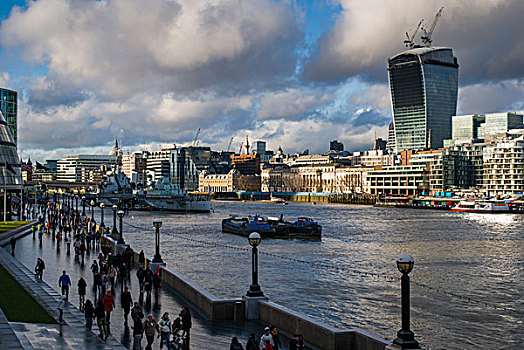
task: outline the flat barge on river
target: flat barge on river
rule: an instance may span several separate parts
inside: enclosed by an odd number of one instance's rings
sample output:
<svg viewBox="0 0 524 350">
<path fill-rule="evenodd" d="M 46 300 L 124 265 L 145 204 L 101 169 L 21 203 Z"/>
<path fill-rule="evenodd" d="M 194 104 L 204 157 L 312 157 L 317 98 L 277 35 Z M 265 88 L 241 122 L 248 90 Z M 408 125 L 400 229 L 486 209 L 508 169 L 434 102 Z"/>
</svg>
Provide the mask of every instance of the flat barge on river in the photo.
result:
<svg viewBox="0 0 524 350">
<path fill-rule="evenodd" d="M 321 238 L 322 229 L 320 225 L 311 218 L 304 217 L 300 217 L 294 223 L 283 220 L 282 216 L 278 218 L 271 218 L 259 216 L 244 218 L 239 218 L 232 216 L 222 221 L 222 231 L 226 233 L 232 233 L 248 237 L 251 232 L 258 232 L 262 238 L 300 239 L 317 240 Z"/>
</svg>

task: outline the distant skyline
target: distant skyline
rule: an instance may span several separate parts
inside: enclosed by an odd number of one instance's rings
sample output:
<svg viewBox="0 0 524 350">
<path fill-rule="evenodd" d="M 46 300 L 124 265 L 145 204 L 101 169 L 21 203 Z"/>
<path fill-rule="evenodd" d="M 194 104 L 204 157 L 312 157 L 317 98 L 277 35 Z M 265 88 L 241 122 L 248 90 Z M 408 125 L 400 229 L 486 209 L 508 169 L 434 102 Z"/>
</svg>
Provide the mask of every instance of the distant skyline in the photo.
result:
<svg viewBox="0 0 524 350">
<path fill-rule="evenodd" d="M 0 86 L 19 91 L 19 154 L 40 161 L 75 153 L 108 153 L 116 135 L 125 151 L 155 149 L 175 143 L 189 145 L 200 127 L 200 143 L 218 150 L 227 148 L 230 138 L 235 137 L 231 149 L 238 150 L 247 132 L 251 141 L 266 140 L 268 149 L 283 148 L 285 152 L 300 152 L 308 148 L 313 154 L 328 151 L 330 140 L 337 139 L 349 150 L 363 150 L 372 147 L 374 133 L 385 138 L 392 117 L 386 70 L 386 58 L 404 50 L 405 32 L 414 28 L 420 19 L 430 23 L 441 5 L 446 7 L 433 36 L 434 46 L 452 47 L 460 65 L 458 114 L 524 110 L 524 24 L 519 17 L 524 11 L 524 2 L 501 0 L 455 1 L 337 0 L 148 0 L 146 4 L 138 0 L 41 0 L 31 1 L 17 0 L 0 2 Z"/>
</svg>

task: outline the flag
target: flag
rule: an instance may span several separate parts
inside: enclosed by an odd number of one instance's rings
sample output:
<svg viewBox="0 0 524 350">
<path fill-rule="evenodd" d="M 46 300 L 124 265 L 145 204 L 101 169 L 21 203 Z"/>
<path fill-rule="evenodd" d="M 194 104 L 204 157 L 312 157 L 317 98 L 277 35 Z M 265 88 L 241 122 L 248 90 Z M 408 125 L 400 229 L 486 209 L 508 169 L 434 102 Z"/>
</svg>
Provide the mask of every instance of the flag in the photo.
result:
<svg viewBox="0 0 524 350">
<path fill-rule="evenodd" d="M 21 164 L 21 168 L 24 172 L 25 171 L 29 173 L 32 173 L 32 169 L 33 170 L 31 166 L 22 161 Z"/>
<path fill-rule="evenodd" d="M 46 171 L 49 170 L 46 166 L 42 164 L 37 161 L 36 164 L 36 169 L 34 170 L 42 170 Z"/>
</svg>

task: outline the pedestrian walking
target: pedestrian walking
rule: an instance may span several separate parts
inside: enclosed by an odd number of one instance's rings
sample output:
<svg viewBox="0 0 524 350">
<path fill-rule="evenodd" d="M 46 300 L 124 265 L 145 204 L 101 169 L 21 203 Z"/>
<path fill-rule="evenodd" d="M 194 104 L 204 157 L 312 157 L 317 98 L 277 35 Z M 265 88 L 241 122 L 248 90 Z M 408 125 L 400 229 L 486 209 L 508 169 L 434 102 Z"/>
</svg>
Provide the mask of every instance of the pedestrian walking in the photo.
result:
<svg viewBox="0 0 524 350">
<path fill-rule="evenodd" d="M 273 345 L 274 350 L 278 350 L 282 349 L 282 344 L 281 344 L 278 332 L 276 326 L 272 326 L 271 329 L 271 334 L 273 341 L 272 345 Z"/>
<path fill-rule="evenodd" d="M 160 332 L 159 337 L 161 337 L 160 348 L 161 349 L 162 349 L 164 342 L 166 345 L 168 350 L 171 350 L 170 336 L 171 332 L 171 322 L 169 318 L 169 313 L 165 312 L 162 317 L 158 322 L 159 332 Z"/>
<path fill-rule="evenodd" d="M 108 282 L 108 278 L 106 274 L 103 271 L 101 274 L 101 295 L 105 295 L 106 294 L 106 290 Z"/>
<path fill-rule="evenodd" d="M 142 350 L 141 342 L 143 337 L 144 328 L 142 322 L 136 322 L 133 328 L 133 337 L 134 339 L 133 350 Z"/>
<path fill-rule="evenodd" d="M 128 316 L 130 312 L 130 310 L 133 304 L 131 294 L 128 288 L 126 287 L 124 291 L 121 295 L 121 306 L 124 312 L 124 324 L 127 328 L 128 324 Z M 137 322 L 140 323 L 141 325 L 141 322 Z"/>
<path fill-rule="evenodd" d="M 180 311 L 179 315 L 181 318 L 183 334 L 184 344 L 188 347 L 189 347 L 190 337 L 190 330 L 192 326 L 192 320 L 191 313 L 188 307 L 187 306 L 183 306 L 181 312 Z"/>
<path fill-rule="evenodd" d="M 147 319 L 145 320 L 143 325 L 144 331 L 146 338 L 147 344 L 145 348 L 145 350 L 152 350 L 152 345 L 154 341 L 156 332 L 158 331 L 159 327 L 157 323 L 153 318 L 151 314 L 149 314 Z"/>
<path fill-rule="evenodd" d="M 105 310 L 103 301 L 100 298 L 95 309 L 95 316 L 97 320 L 97 323 L 100 333 L 99 337 L 104 340 L 108 338 L 108 333 L 107 326 L 105 318 Z"/>
<path fill-rule="evenodd" d="M 65 322 L 63 318 L 63 313 L 66 303 L 66 296 L 64 295 L 62 295 L 57 307 L 57 308 L 59 312 L 59 322 L 60 324 L 64 324 Z"/>
<path fill-rule="evenodd" d="M 272 336 L 270 332 L 270 328 L 269 327 L 265 327 L 264 332 L 260 339 L 260 343 L 261 349 L 265 349 L 266 343 L 268 340 L 271 344 L 273 341 L 273 340 Z M 271 345 L 273 345 L 272 343 Z"/>
<path fill-rule="evenodd" d="M 135 301 L 133 307 L 130 312 L 131 313 L 131 317 L 134 323 L 141 322 L 144 316 L 143 312 L 138 303 L 138 302 Z"/>
<path fill-rule="evenodd" d="M 38 279 L 42 280 L 43 276 L 43 272 L 45 268 L 45 264 L 43 260 L 40 258 L 38 258 L 36 263 L 35 270 L 35 275 Z"/>
<path fill-rule="evenodd" d="M 251 333 L 248 340 L 246 344 L 246 350 L 260 350 L 259 346 L 257 342 L 255 333 Z"/>
<path fill-rule="evenodd" d="M 95 310 L 91 300 L 87 299 L 84 305 L 84 311 L 86 322 L 86 326 L 90 331 L 92 328 L 92 326 L 94 314 Z"/>
<path fill-rule="evenodd" d="M 93 262 L 90 268 L 93 274 L 93 278 L 95 274 L 99 272 L 99 268 L 98 264 L 96 260 L 93 260 Z"/>
<path fill-rule="evenodd" d="M 140 266 L 137 271 L 136 274 L 139 284 L 139 289 L 141 294 L 142 294 L 144 290 L 144 286 L 145 270 Z"/>
<path fill-rule="evenodd" d="M 151 293 L 153 285 L 153 275 L 150 269 L 148 269 L 145 274 L 144 281 L 144 289 L 146 293 L 146 297 L 149 298 L 151 297 Z"/>
<path fill-rule="evenodd" d="M 115 302 L 114 298 L 111 293 L 111 290 L 107 290 L 107 291 L 103 299 L 104 309 L 106 314 L 105 316 L 106 320 L 107 332 L 109 334 L 111 334 L 110 327 L 110 319 L 111 313 L 116 305 Z"/>
<path fill-rule="evenodd" d="M 71 283 L 70 277 L 67 275 L 65 270 L 63 270 L 63 274 L 60 276 L 59 281 L 59 287 L 61 287 L 61 293 L 66 296 L 66 300 L 68 300 L 69 290 Z"/>
<path fill-rule="evenodd" d="M 261 350 L 274 350 L 274 348 L 271 343 L 270 340 L 266 340 L 264 348 Z"/>
<path fill-rule="evenodd" d="M 231 341 L 230 348 L 230 350 L 244 350 L 244 348 L 239 342 L 237 337 L 233 337 Z"/>
<path fill-rule="evenodd" d="M 79 300 L 79 304 L 82 310 L 82 306 L 84 305 L 85 300 L 87 283 L 83 277 L 80 277 L 80 278 L 77 284 L 78 290 Z"/>
<path fill-rule="evenodd" d="M 11 255 L 14 256 L 15 256 L 16 240 L 14 236 L 15 235 L 13 235 L 10 240 L 11 250 Z"/>
<path fill-rule="evenodd" d="M 110 264 L 108 271 L 107 276 L 111 284 L 111 288 L 114 293 L 114 288 L 115 282 L 117 275 L 117 271 L 116 267 L 112 264 Z"/>
<path fill-rule="evenodd" d="M 145 255 L 143 250 L 141 250 L 139 254 L 138 261 L 139 259 L 139 265 L 141 269 L 145 268 Z"/>
</svg>

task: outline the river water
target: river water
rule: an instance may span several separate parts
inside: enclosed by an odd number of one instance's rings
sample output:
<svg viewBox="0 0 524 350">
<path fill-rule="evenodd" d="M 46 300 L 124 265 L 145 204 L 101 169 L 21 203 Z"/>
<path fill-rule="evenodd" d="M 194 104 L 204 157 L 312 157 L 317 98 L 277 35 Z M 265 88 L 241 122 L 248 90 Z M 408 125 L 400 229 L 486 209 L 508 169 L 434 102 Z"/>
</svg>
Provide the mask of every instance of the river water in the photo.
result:
<svg viewBox="0 0 524 350">
<path fill-rule="evenodd" d="M 154 253 L 154 229 L 151 221 L 159 217 L 163 222 L 161 230 L 161 254 L 168 266 L 185 275 L 217 296 L 231 298 L 241 297 L 249 289 L 251 256 L 246 238 L 221 232 L 221 220 L 232 214 L 240 216 L 255 215 L 283 216 L 290 220 L 300 216 L 308 216 L 318 220 L 323 227 L 323 239 L 317 242 L 293 240 L 263 240 L 259 248 L 259 283 L 270 300 L 339 328 L 361 328 L 388 339 L 394 339 L 400 326 L 400 275 L 395 264 L 396 257 L 405 251 L 415 258 L 415 266 L 411 274 L 411 320 L 416 339 L 428 349 L 524 349 L 524 215 L 506 214 L 473 214 L 411 209 L 379 208 L 349 205 L 294 203 L 285 206 L 255 202 L 226 202 L 214 201 L 212 214 L 184 214 L 141 212 L 132 212 L 124 218 L 125 240 L 136 250 L 142 248 L 150 258 Z M 106 223 L 111 224 L 111 219 L 106 216 Z M 319 264 L 339 267 L 334 269 Z M 293 258 L 301 261 L 291 261 L 286 258 Z"/>
</svg>

